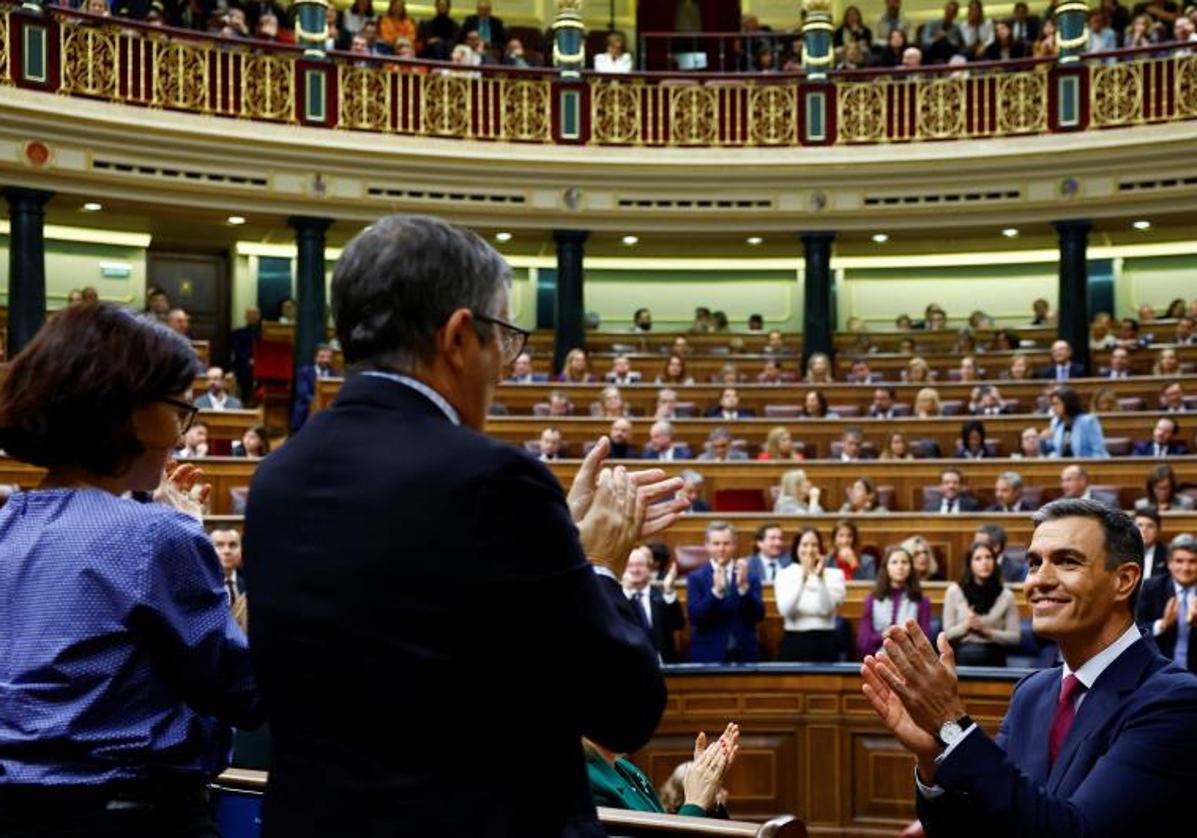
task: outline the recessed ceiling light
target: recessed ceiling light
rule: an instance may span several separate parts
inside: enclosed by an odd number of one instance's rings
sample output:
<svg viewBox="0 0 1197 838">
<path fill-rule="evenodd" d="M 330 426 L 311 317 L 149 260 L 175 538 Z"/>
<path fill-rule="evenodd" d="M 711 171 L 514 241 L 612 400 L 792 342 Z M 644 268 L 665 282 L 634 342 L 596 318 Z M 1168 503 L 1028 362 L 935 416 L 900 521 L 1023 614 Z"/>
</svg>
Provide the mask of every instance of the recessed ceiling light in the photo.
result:
<svg viewBox="0 0 1197 838">
<path fill-rule="evenodd" d="M 227 223 L 231 225 L 237 226 L 242 225 L 246 223 L 245 217 L 239 216 L 234 215 L 227 218 Z"/>
<path fill-rule="evenodd" d="M 1137 220 L 1133 222 L 1132 226 L 1137 230 L 1143 231 L 1151 228 L 1152 225 L 1150 221 L 1144 220 Z"/>
<path fill-rule="evenodd" d="M 85 212 L 96 212 L 102 210 L 103 208 L 102 204 L 95 202 L 88 202 L 83 204 L 82 209 Z"/>
<path fill-rule="evenodd" d="M 495 234 L 495 239 L 500 242 L 509 242 L 512 238 L 512 234 L 509 232 L 499 232 Z"/>
<path fill-rule="evenodd" d="M 637 236 L 631 235 L 627 235 L 621 238 L 622 244 L 629 246 L 637 244 L 639 240 Z"/>
<path fill-rule="evenodd" d="M 764 240 L 762 237 L 756 236 L 751 236 L 746 239 L 747 244 L 754 246 L 757 246 L 763 244 Z"/>
<path fill-rule="evenodd" d="M 872 241 L 876 243 L 884 243 L 888 242 L 889 238 L 888 234 L 882 233 L 877 233 L 872 236 Z"/>
<path fill-rule="evenodd" d="M 1019 236 L 1019 230 L 1016 228 L 1006 228 L 1002 230 L 1002 235 L 1008 238 L 1013 238 Z"/>
</svg>

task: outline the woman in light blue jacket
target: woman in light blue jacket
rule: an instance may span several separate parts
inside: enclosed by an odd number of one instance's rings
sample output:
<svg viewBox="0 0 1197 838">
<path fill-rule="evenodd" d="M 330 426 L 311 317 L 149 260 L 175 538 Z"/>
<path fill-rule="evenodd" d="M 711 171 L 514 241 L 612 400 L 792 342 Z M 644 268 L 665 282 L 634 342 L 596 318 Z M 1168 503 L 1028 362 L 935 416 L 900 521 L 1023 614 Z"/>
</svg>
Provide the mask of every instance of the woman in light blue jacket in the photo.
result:
<svg viewBox="0 0 1197 838">
<path fill-rule="evenodd" d="M 1109 458 L 1099 418 L 1094 414 L 1088 413 L 1076 391 L 1068 387 L 1059 387 L 1051 392 L 1050 405 L 1053 416 L 1048 431 L 1043 435 L 1042 444 L 1044 452 L 1050 457 L 1075 458 Z"/>
</svg>

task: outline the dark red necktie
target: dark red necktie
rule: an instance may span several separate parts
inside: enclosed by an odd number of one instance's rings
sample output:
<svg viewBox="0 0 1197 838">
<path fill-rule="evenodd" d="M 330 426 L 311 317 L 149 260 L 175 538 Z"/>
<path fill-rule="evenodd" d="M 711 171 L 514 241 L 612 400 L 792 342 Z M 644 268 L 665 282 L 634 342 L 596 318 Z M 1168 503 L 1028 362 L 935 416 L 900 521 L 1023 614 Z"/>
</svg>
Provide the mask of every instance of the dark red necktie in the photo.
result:
<svg viewBox="0 0 1197 838">
<path fill-rule="evenodd" d="M 1063 681 L 1059 700 L 1052 721 L 1049 734 L 1049 752 L 1050 764 L 1053 766 L 1075 718 L 1075 700 L 1079 693 L 1085 689 L 1085 685 L 1079 680 L 1075 674 L 1069 674 Z"/>
</svg>

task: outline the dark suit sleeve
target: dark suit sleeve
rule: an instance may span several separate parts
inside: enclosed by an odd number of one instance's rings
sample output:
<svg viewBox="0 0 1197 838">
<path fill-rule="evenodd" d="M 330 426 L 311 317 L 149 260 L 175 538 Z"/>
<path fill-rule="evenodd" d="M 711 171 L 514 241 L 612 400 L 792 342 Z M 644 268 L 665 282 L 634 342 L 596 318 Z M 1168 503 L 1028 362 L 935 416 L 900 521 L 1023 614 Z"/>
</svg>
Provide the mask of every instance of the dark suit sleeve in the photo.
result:
<svg viewBox="0 0 1197 838">
<path fill-rule="evenodd" d="M 764 619 L 765 613 L 763 599 L 762 586 L 759 578 L 750 577 L 748 594 L 740 598 L 742 615 L 749 625 L 759 622 Z"/>
<path fill-rule="evenodd" d="M 475 530 L 472 541 L 489 560 L 472 582 L 474 601 L 492 603 L 489 612 L 479 617 L 487 644 L 510 654 L 511 678 L 525 677 L 558 693 L 555 706 L 574 708 L 579 732 L 617 752 L 631 752 L 644 745 L 653 732 L 664 709 L 665 689 L 655 648 L 616 581 L 598 576 L 586 558 L 557 480 L 543 465 L 513 448 L 497 467 L 479 476 L 475 507 L 464 511 Z M 496 612 L 493 603 L 509 604 Z"/>
</svg>

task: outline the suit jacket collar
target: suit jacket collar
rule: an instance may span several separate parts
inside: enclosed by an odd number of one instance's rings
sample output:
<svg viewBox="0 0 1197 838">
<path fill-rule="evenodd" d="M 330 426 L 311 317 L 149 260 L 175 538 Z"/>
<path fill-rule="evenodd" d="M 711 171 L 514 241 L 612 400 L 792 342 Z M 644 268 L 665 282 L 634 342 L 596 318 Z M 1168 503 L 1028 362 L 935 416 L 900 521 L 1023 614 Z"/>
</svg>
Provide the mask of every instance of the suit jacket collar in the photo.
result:
<svg viewBox="0 0 1197 838">
<path fill-rule="evenodd" d="M 347 379 L 342 386 L 333 407 L 353 406 L 366 406 L 400 411 L 413 417 L 436 418 L 449 423 L 448 418 L 436 404 L 423 394 L 409 387 L 384 378 L 357 374 Z"/>
</svg>

